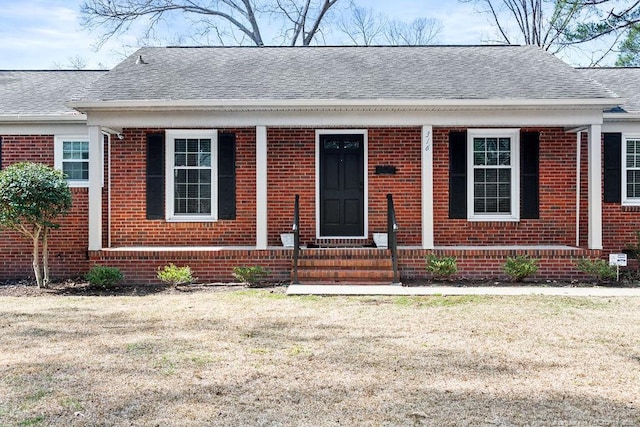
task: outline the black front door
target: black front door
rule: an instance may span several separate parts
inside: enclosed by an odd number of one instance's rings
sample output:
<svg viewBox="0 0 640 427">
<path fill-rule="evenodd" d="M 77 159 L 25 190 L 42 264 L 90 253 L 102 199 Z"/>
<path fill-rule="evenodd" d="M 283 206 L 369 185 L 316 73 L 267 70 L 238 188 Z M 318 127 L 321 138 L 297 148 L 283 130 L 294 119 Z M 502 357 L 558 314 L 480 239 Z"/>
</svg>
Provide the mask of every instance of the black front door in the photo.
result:
<svg viewBox="0 0 640 427">
<path fill-rule="evenodd" d="M 320 149 L 320 237 L 337 237 L 364 236 L 364 136 L 360 134 L 322 134 L 319 139 Z"/>
</svg>

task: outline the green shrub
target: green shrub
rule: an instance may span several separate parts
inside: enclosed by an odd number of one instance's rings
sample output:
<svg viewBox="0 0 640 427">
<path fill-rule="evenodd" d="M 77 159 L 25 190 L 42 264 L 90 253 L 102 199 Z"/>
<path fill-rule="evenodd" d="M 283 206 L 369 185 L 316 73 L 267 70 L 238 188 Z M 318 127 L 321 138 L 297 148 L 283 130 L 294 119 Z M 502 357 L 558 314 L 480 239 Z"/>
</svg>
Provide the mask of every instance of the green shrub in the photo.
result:
<svg viewBox="0 0 640 427">
<path fill-rule="evenodd" d="M 596 259 L 592 260 L 587 258 L 583 258 L 578 260 L 576 264 L 578 270 L 591 276 L 595 278 L 600 281 L 614 278 L 617 276 L 617 272 L 615 266 L 609 265 L 608 261 L 603 259 Z"/>
<path fill-rule="evenodd" d="M 514 281 L 521 281 L 534 274 L 538 271 L 537 259 L 531 258 L 525 255 L 518 255 L 515 257 L 508 257 L 506 262 L 503 267 L 506 274 Z"/>
<path fill-rule="evenodd" d="M 189 266 L 179 267 L 171 263 L 162 268 L 158 268 L 157 278 L 163 282 L 174 286 L 174 287 L 182 284 L 186 284 L 194 282 L 197 279 L 193 277 L 192 272 Z"/>
<path fill-rule="evenodd" d="M 636 242 L 633 244 L 628 244 L 627 243 L 626 248 L 629 253 L 630 257 L 638 259 L 640 259 L 640 231 L 635 231 L 636 238 Z"/>
<path fill-rule="evenodd" d="M 97 286 L 109 287 L 113 286 L 122 281 L 124 277 L 122 273 L 118 268 L 98 265 L 96 265 L 87 273 L 85 277 L 88 282 L 92 285 Z"/>
<path fill-rule="evenodd" d="M 258 283 L 271 273 L 268 269 L 266 269 L 261 266 L 251 266 L 247 267 L 233 267 L 233 277 L 242 282 L 251 286 L 257 285 Z"/>
<path fill-rule="evenodd" d="M 427 271 L 431 273 L 435 278 L 444 279 L 444 278 L 448 279 L 452 276 L 457 273 L 457 259 L 454 257 L 448 257 L 446 256 L 438 257 L 434 255 L 428 255 L 426 258 L 426 267 Z"/>
</svg>

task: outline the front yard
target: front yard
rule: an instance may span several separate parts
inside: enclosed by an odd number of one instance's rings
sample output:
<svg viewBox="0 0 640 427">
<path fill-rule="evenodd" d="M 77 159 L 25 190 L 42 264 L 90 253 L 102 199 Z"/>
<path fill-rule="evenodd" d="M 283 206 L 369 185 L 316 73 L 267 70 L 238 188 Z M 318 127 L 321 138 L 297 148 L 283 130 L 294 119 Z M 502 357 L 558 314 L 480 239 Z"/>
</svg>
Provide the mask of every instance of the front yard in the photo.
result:
<svg viewBox="0 0 640 427">
<path fill-rule="evenodd" d="M 178 292 L 141 296 L 64 296 L 0 297 L 0 426 L 42 426 L 105 425 L 164 426 L 355 425 L 547 425 L 632 426 L 640 424 L 640 298 L 486 297 L 286 297 L 277 289 L 235 290 L 224 292 Z"/>
</svg>

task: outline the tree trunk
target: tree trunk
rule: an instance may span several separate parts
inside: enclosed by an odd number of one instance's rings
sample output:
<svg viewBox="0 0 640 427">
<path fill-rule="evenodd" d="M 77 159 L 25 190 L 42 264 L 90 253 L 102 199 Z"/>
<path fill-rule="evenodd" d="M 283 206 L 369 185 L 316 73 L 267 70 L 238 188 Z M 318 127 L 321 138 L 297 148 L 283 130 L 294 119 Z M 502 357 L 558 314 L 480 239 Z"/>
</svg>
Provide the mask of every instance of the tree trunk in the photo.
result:
<svg viewBox="0 0 640 427">
<path fill-rule="evenodd" d="M 42 228 L 38 227 L 34 231 L 32 236 L 33 240 L 33 258 L 32 263 L 35 276 L 38 288 L 41 288 L 43 284 L 43 280 L 42 275 L 40 268 L 39 261 L 39 249 L 41 229 Z"/>
<path fill-rule="evenodd" d="M 49 273 L 48 256 L 48 239 L 49 229 L 45 228 L 42 234 L 42 251 L 43 271 L 44 275 L 43 282 L 43 287 L 47 289 L 50 279 Z"/>
</svg>

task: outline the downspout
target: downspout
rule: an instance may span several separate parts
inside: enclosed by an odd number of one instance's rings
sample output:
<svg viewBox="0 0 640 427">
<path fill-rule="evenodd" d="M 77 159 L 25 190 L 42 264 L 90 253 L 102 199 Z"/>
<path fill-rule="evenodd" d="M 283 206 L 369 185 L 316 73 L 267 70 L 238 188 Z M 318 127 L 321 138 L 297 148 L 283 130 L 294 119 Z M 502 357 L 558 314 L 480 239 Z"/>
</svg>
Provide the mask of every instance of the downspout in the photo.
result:
<svg viewBox="0 0 640 427">
<path fill-rule="evenodd" d="M 576 173 L 576 233 L 576 247 L 580 247 L 580 197 L 581 193 L 580 190 L 581 182 L 581 147 L 582 131 L 577 131 L 577 141 L 576 166 L 577 164 Z"/>
</svg>

